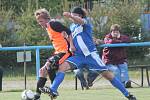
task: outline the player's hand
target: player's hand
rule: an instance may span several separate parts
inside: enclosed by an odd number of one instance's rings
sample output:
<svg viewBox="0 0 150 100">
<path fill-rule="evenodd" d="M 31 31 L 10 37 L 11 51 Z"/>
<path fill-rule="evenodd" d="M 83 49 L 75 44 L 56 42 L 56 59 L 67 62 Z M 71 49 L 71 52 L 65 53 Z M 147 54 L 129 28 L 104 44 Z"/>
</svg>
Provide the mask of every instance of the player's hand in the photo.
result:
<svg viewBox="0 0 150 100">
<path fill-rule="evenodd" d="M 72 52 L 73 52 L 77 49 L 73 46 L 70 46 L 69 50 Z"/>
<path fill-rule="evenodd" d="M 69 12 L 65 12 L 62 14 L 66 17 L 70 18 L 71 17 L 71 13 Z"/>
<path fill-rule="evenodd" d="M 68 38 L 68 36 L 66 32 L 64 31 L 61 32 L 61 33 L 64 38 Z"/>
<path fill-rule="evenodd" d="M 45 66 L 43 66 L 40 70 L 43 72 L 47 71 L 46 70 Z"/>
<path fill-rule="evenodd" d="M 49 67 L 51 63 L 47 61 L 43 67 L 40 69 L 44 70 L 47 69 L 45 70 L 49 69 Z"/>
<path fill-rule="evenodd" d="M 47 72 L 48 64 L 47 62 L 41 69 L 40 67 L 40 77 L 46 77 L 47 76 Z"/>
</svg>

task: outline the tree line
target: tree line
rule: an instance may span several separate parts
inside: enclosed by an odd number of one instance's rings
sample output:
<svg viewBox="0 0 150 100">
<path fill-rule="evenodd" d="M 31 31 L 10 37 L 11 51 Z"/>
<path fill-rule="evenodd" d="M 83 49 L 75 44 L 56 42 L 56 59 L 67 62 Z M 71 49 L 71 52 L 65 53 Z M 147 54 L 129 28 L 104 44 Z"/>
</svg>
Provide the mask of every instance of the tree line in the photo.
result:
<svg viewBox="0 0 150 100">
<path fill-rule="evenodd" d="M 70 11 L 70 8 L 74 6 L 79 5 L 84 7 L 85 3 L 85 1 L 89 1 L 87 0 L 36 0 L 0 0 L 0 43 L 3 47 L 7 46 L 23 46 L 24 44 L 32 46 L 33 45 L 51 45 L 51 44 L 48 37 L 46 32 L 42 29 L 40 27 L 37 23 L 34 17 L 34 11 L 37 9 L 41 8 L 45 8 L 49 11 L 52 18 L 56 18 L 57 16 L 61 16 L 61 17 L 64 21 L 64 25 L 68 26 L 70 22 L 69 22 L 62 16 L 62 12 L 68 10 L 66 11 Z M 123 33 L 128 35 L 132 37 L 138 37 L 141 32 L 141 26 L 142 24 L 140 20 L 140 17 L 142 13 L 144 0 L 127 0 L 130 1 L 135 1 L 133 2 L 124 2 L 124 0 L 108 0 L 108 2 L 97 2 L 103 0 L 93 0 L 93 2 L 92 9 L 89 10 L 89 14 L 88 15 L 91 19 L 93 25 L 94 35 L 96 37 L 102 39 L 104 38 L 105 34 L 109 32 L 109 29 L 111 25 L 116 23 L 121 25 L 122 31 Z M 7 66 L 8 68 L 14 66 L 19 66 L 16 61 L 16 52 L 8 51 L 3 51 L 5 52 L 0 51 L 0 66 Z M 148 49 L 146 48 L 130 48 L 129 54 L 129 58 L 134 59 L 140 58 L 144 56 L 144 55 L 148 53 Z M 49 54 L 50 55 L 53 50 L 51 51 L 43 50 L 39 53 L 41 53 L 41 63 L 45 61 Z M 150 39 L 146 37 L 144 37 L 144 33 L 142 33 L 142 39 L 140 40 L 137 39 L 135 42 L 143 41 L 147 41 Z M 33 51 L 32 55 L 33 60 L 30 64 L 32 65 L 30 66 L 35 66 L 35 52 Z M 78 2 L 80 1 L 80 5 Z"/>
</svg>

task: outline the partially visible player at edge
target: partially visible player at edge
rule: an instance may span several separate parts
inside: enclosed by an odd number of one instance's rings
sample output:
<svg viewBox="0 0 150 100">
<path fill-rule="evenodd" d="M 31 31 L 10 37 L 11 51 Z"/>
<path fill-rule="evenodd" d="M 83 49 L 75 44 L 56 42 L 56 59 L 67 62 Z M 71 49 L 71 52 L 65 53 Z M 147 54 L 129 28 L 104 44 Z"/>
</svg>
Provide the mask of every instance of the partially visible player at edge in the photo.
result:
<svg viewBox="0 0 150 100">
<path fill-rule="evenodd" d="M 84 66 L 82 65 L 88 65 L 89 67 L 89 69 L 97 70 L 101 71 L 102 76 L 109 80 L 112 85 L 121 91 L 126 98 L 128 98 L 128 100 L 136 100 L 136 97 L 132 95 L 128 92 L 120 81 L 115 77 L 114 76 L 112 72 L 110 72 L 102 61 L 97 53 L 97 50 L 92 39 L 92 28 L 88 21 L 83 9 L 84 8 L 79 7 L 75 7 L 70 14 L 70 12 L 64 12 L 63 14 L 66 18 L 71 19 L 72 23 L 70 29 L 71 29 L 73 41 L 75 48 L 74 56 L 69 57 L 65 62 L 60 65 L 54 81 L 50 87 L 48 88 L 45 87 L 41 89 L 44 93 L 47 93 L 53 97 L 59 96 L 58 95 L 57 89 L 64 79 L 65 75 L 65 71 L 69 70 L 73 68 L 79 68 Z"/>
<path fill-rule="evenodd" d="M 72 40 L 70 33 L 71 35 L 71 31 L 66 27 L 59 22 L 54 20 L 55 19 L 51 19 L 49 13 L 46 9 L 37 9 L 39 10 L 35 11 L 35 16 L 37 21 L 41 26 L 43 28 L 47 31 L 48 34 L 53 46 L 55 50 L 54 55 L 47 59 L 47 61 L 43 67 L 42 66 L 39 72 L 39 79 L 37 83 L 36 92 L 34 99 L 35 100 L 40 100 L 41 91 L 38 89 L 43 88 L 47 80 L 47 75 L 48 73 L 50 80 L 51 78 L 51 83 L 52 83 L 55 77 L 55 72 L 57 71 L 59 64 L 63 63 L 65 59 L 67 59 L 70 55 L 71 57 L 71 52 L 69 51 L 69 47 L 72 50 L 74 50 L 74 48 L 71 38 Z"/>
</svg>

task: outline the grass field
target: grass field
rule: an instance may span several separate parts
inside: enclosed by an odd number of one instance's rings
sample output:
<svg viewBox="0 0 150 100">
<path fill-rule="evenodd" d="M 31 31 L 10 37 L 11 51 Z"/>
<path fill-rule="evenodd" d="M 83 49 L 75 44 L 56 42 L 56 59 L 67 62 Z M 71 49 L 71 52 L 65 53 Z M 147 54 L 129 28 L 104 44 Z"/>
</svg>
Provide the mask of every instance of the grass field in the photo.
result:
<svg viewBox="0 0 150 100">
<path fill-rule="evenodd" d="M 103 89 L 103 88 L 101 89 L 96 89 L 86 90 L 82 90 L 66 89 L 60 89 L 59 95 L 60 93 L 60 96 L 55 100 L 128 100 L 120 93 L 119 92 L 119 91 L 113 88 L 107 88 Z M 137 98 L 137 100 L 150 100 L 150 88 L 133 88 L 128 90 L 133 93 Z M 0 92 L 0 100 L 21 100 L 21 92 L 10 92 L 6 91 L 8 92 Z M 43 93 L 41 100 L 50 100 L 48 96 L 44 94 Z"/>
<path fill-rule="evenodd" d="M 104 79 L 103 78 L 95 82 L 95 83 L 91 89 L 89 90 L 81 90 L 80 84 L 78 80 L 78 90 L 76 90 L 74 89 L 75 85 L 74 78 L 74 74 L 72 73 L 68 73 L 59 90 L 59 92 L 60 96 L 55 100 L 127 100 L 118 90 L 113 88 L 110 84 L 109 82 Z M 4 91 L 0 92 L 0 100 L 21 100 L 21 92 L 23 91 L 24 87 L 24 77 L 4 77 L 3 82 L 3 90 Z M 134 84 L 132 84 L 134 88 L 129 89 L 130 92 L 134 94 L 137 98 L 137 100 L 150 100 L 150 88 L 137 88 L 138 86 Z M 27 79 L 27 88 L 30 89 L 35 90 L 36 85 L 36 81 L 35 76 L 28 76 Z M 140 72 L 138 71 L 130 71 L 129 73 L 131 77 L 130 77 L 133 81 L 138 83 L 139 84 L 141 83 L 140 76 Z M 42 96 L 41 100 L 50 100 L 50 98 L 46 95 L 42 95 Z M 147 87 L 146 80 L 145 76 L 144 79 L 144 86 Z M 49 81 L 48 80 L 47 85 L 49 85 Z"/>
</svg>

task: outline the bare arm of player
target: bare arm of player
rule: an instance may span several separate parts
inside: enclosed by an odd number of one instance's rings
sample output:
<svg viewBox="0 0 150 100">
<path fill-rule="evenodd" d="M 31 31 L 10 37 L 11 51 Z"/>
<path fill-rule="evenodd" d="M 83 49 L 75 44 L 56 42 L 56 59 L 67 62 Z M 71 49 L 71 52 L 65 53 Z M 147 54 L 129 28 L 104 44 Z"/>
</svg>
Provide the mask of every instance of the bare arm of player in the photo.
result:
<svg viewBox="0 0 150 100">
<path fill-rule="evenodd" d="M 68 18 L 72 20 L 72 21 L 76 23 L 81 24 L 83 25 L 85 22 L 82 18 L 77 15 L 79 14 L 73 14 L 69 12 L 64 12 L 63 15 Z"/>
<path fill-rule="evenodd" d="M 72 37 L 73 36 L 69 35 L 70 47 L 70 51 L 73 52 L 76 50 L 76 49 L 73 43 Z"/>
<path fill-rule="evenodd" d="M 64 31 L 61 32 L 61 33 L 63 37 L 67 39 L 68 42 L 68 34 Z"/>
<path fill-rule="evenodd" d="M 60 33 L 62 34 L 62 36 L 67 39 L 67 40 L 70 44 L 70 48 L 69 48 L 71 52 L 75 51 L 76 50 L 73 43 L 72 38 L 72 36 L 71 35 L 67 36 L 69 35 L 64 31 Z"/>
</svg>

